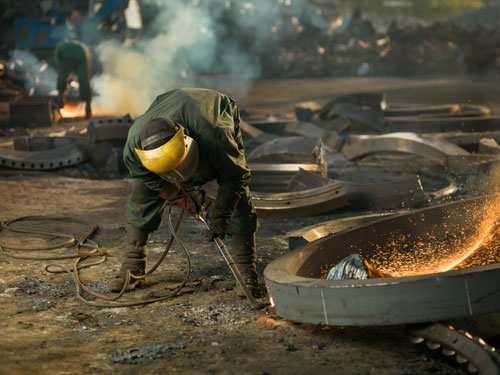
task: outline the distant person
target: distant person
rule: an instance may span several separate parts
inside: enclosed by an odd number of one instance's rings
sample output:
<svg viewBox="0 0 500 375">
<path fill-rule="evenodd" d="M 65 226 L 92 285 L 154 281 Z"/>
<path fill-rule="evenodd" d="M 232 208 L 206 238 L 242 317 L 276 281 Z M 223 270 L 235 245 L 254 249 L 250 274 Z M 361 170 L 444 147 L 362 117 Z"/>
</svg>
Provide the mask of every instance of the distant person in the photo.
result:
<svg viewBox="0 0 500 375">
<path fill-rule="evenodd" d="M 91 90 L 90 86 L 91 68 L 91 55 L 87 46 L 81 42 L 73 40 L 74 41 L 65 41 L 58 46 L 55 51 L 55 60 L 58 77 L 57 76 L 58 106 L 64 107 L 64 94 L 67 88 L 68 83 L 67 81 L 70 74 L 75 73 L 78 78 L 80 99 L 86 103 L 86 118 L 91 118 Z"/>
<path fill-rule="evenodd" d="M 245 158 L 245 150 L 239 125 L 240 119 L 238 106 L 231 98 L 214 90 L 194 88 L 184 88 L 170 91 L 158 96 L 145 113 L 137 118 L 130 129 L 123 153 L 124 161 L 132 177 L 132 189 L 126 206 L 127 230 L 126 244 L 122 266 L 118 274 L 110 283 L 110 290 L 116 292 L 121 290 L 125 283 L 128 270 L 135 276 L 145 275 L 150 234 L 159 228 L 168 202 L 179 206 L 190 213 L 198 214 L 202 199 L 196 188 L 215 179 L 218 184 L 218 190 L 211 216 L 209 229 L 202 234 L 209 242 L 230 233 L 234 260 L 252 296 L 258 296 L 259 292 L 256 265 L 256 248 L 255 233 L 258 227 L 258 220 L 249 189 L 251 174 Z M 131 279 L 129 289 L 143 283 L 144 279 Z M 239 286 L 236 293 L 241 296 L 246 295 Z"/>
</svg>

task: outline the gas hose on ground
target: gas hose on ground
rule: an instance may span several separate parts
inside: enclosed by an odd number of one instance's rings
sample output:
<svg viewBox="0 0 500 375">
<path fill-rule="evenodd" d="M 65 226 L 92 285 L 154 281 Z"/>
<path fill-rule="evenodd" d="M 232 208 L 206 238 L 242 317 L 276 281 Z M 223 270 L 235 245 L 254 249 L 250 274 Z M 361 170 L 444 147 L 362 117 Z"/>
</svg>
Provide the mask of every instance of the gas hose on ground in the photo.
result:
<svg viewBox="0 0 500 375">
<path fill-rule="evenodd" d="M 168 211 L 168 218 L 167 222 L 172 235 L 162 255 L 155 265 L 143 275 L 136 276 L 127 271 L 126 280 L 121 291 L 116 296 L 98 293 L 85 286 L 81 280 L 79 273 L 80 269 L 103 263 L 106 258 L 106 252 L 98 250 L 98 245 L 88 238 L 97 230 L 97 225 L 85 220 L 72 217 L 60 216 L 25 216 L 0 223 L 0 227 L 13 232 L 43 235 L 66 238 L 64 242 L 52 246 L 41 248 L 25 248 L 0 245 L 0 252 L 10 258 L 28 260 L 48 260 L 75 259 L 72 269 L 60 264 L 48 264 L 45 268 L 47 272 L 54 273 L 66 272 L 70 275 L 75 284 L 77 298 L 83 302 L 92 306 L 106 308 L 140 306 L 170 299 L 179 293 L 189 279 L 191 272 L 191 259 L 187 248 L 177 234 L 178 229 L 181 223 L 184 211 L 181 210 L 174 229 L 172 224 L 171 215 L 171 204 Z M 124 302 L 101 303 L 85 299 L 82 295 L 82 290 L 93 296 L 110 302 L 118 300 L 128 289 L 131 278 L 145 278 L 150 275 L 156 270 L 166 257 L 175 239 L 179 243 L 186 257 L 187 267 L 183 281 L 170 293 L 164 296 L 136 301 Z M 90 229 L 82 235 L 78 241 L 74 236 L 64 233 L 25 229 L 11 227 L 12 222 L 31 221 L 41 221 L 42 220 L 72 222 L 88 225 Z M 25 251 L 41 251 L 58 249 L 75 244 L 76 254 L 55 256 L 28 256 L 11 254 L 6 250 Z M 101 257 L 97 261 L 81 265 L 81 261 L 96 257 Z M 83 247 L 91 247 L 91 250 L 83 251 Z M 59 271 L 54 270 L 53 268 L 59 269 Z"/>
</svg>

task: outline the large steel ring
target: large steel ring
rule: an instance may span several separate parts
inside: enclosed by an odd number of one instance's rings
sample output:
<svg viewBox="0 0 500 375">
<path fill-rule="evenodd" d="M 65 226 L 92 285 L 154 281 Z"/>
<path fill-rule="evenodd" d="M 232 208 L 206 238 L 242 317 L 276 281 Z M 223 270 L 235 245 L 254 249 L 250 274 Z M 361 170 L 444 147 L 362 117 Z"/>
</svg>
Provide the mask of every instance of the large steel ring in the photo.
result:
<svg viewBox="0 0 500 375">
<path fill-rule="evenodd" d="M 367 258 L 384 250 L 383 246 L 397 236 L 406 240 L 401 245 L 401 251 L 406 245 L 412 246 L 429 237 L 439 238 L 446 243 L 451 230 L 460 237 L 467 238 L 474 230 L 471 220 L 471 208 L 488 203 L 488 198 L 474 198 L 392 216 L 358 228 L 346 230 L 310 243 L 279 258 L 269 264 L 263 273 L 269 294 L 274 301 L 277 315 L 296 321 L 315 324 L 334 325 L 387 325 L 439 321 L 500 311 L 500 264 L 496 263 L 437 273 L 422 274 L 414 276 L 381 278 L 362 280 L 342 280 L 338 281 L 321 279 L 322 267 L 334 265 L 347 256 L 360 250 L 361 255 Z"/>
</svg>

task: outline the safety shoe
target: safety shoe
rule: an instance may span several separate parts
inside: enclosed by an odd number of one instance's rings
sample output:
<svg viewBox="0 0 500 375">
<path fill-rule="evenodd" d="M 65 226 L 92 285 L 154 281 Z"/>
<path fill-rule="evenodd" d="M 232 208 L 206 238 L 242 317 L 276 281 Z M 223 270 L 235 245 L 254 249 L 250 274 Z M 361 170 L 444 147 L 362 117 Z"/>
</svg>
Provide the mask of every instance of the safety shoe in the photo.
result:
<svg viewBox="0 0 500 375">
<path fill-rule="evenodd" d="M 120 292 L 125 284 L 126 280 L 127 271 L 136 276 L 141 276 L 145 275 L 146 266 L 148 251 L 147 245 L 151 232 L 147 230 L 138 229 L 129 224 L 127 225 L 126 247 L 123 256 L 123 262 L 118 274 L 109 284 L 109 288 L 111 292 Z M 131 276 L 128 289 L 133 289 L 145 283 L 145 278 L 137 279 Z"/>
<path fill-rule="evenodd" d="M 110 281 L 109 286 L 109 290 L 112 292 L 120 292 L 123 288 L 126 281 L 126 275 L 127 269 L 133 276 L 143 276 L 145 273 L 145 267 L 134 267 L 130 267 L 130 265 L 123 264 L 119 271 L 118 275 L 115 276 L 113 280 Z M 127 290 L 131 290 L 137 287 L 139 287 L 145 284 L 145 278 L 137 279 L 131 276 Z M 143 265 L 145 266 L 145 261 Z"/>
</svg>

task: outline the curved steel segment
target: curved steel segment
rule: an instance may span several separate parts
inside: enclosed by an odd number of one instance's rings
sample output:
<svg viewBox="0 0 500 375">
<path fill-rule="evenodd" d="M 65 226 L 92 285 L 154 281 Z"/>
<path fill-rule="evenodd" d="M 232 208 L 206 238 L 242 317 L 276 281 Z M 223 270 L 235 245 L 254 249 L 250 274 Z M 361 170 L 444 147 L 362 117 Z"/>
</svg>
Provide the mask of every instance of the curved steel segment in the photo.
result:
<svg viewBox="0 0 500 375">
<path fill-rule="evenodd" d="M 92 142 L 97 142 L 115 140 L 121 140 L 125 141 L 127 138 L 129 129 L 133 123 L 132 119 L 128 117 L 121 118 L 115 118 L 95 119 L 90 121 L 87 128 L 87 133 Z"/>
<path fill-rule="evenodd" d="M 386 118 L 387 124 L 386 132 L 405 132 L 428 133 L 455 131 L 474 132 L 483 131 L 500 130 L 500 116 L 486 115 L 487 116 L 437 117 L 408 117 L 402 116 L 390 117 Z"/>
<path fill-rule="evenodd" d="M 248 162 L 259 163 L 322 163 L 324 154 L 323 141 L 318 137 L 288 136 L 271 140 L 258 146 L 248 154 L 247 158 Z"/>
<path fill-rule="evenodd" d="M 397 152 L 414 154 L 430 158 L 436 159 L 445 164 L 449 156 L 470 155 L 467 151 L 452 143 L 429 136 L 406 132 L 392 133 L 381 135 L 363 135 L 351 136 L 347 144 L 343 147 L 343 151 L 347 158 L 351 160 L 373 153 L 380 152 Z"/>
<path fill-rule="evenodd" d="M 326 186 L 305 190 L 299 192 L 279 193 L 252 192 L 252 198 L 259 218 L 286 218 L 316 215 L 328 212 L 338 208 L 344 207 L 348 204 L 347 197 L 344 193 L 343 188 L 341 184 L 331 184 Z M 214 183 L 209 183 L 203 186 L 209 199 L 214 201 L 217 194 L 217 185 Z"/>
<path fill-rule="evenodd" d="M 381 278 L 364 280 L 344 280 L 338 281 L 321 279 L 322 274 L 345 257 L 357 252 L 370 262 L 378 256 L 389 256 L 390 251 L 396 250 L 405 255 L 407 249 L 416 250 L 426 241 L 434 240 L 440 243 L 439 251 L 448 251 L 453 254 L 459 243 L 472 238 L 476 230 L 474 212 L 479 212 L 489 201 L 483 197 L 414 211 L 410 213 L 392 216 L 358 228 L 343 231 L 310 243 L 275 260 L 266 267 L 264 275 L 268 290 L 276 305 L 277 314 L 291 320 L 315 324 L 338 325 L 388 325 L 437 321 L 496 312 L 500 309 L 500 263 L 495 263 L 474 267 L 434 273 L 418 274 L 413 276 Z M 400 242 L 395 249 L 388 249 L 395 241 Z"/>
<path fill-rule="evenodd" d="M 22 151 L 4 148 L 0 148 L 0 166 L 2 166 L 16 169 L 33 170 L 50 170 L 75 165 L 87 160 L 87 154 L 79 147 L 75 144 L 44 151 Z"/>
<path fill-rule="evenodd" d="M 389 181 L 361 183 L 338 179 L 332 179 L 315 174 L 307 171 L 301 170 L 291 179 L 288 188 L 291 191 L 298 191 L 336 183 L 343 185 L 348 198 L 351 209 L 376 210 L 408 208 L 413 208 L 418 206 L 428 199 L 427 195 L 424 191 L 418 176 L 414 174 L 406 174 L 398 176 Z"/>
<path fill-rule="evenodd" d="M 428 349 L 435 352 L 440 352 L 443 356 L 455 363 L 456 366 L 464 369 L 467 373 L 474 374 L 483 374 L 500 375 L 500 356 L 493 347 L 489 346 L 482 338 L 474 337 L 469 332 L 460 332 L 451 326 L 447 326 L 441 323 L 434 323 L 432 324 L 425 324 L 411 325 L 406 328 L 412 342 L 418 345 L 424 346 Z"/>
<path fill-rule="evenodd" d="M 442 105 L 430 105 L 416 104 L 414 105 L 401 105 L 391 106 L 384 110 L 384 114 L 388 117 L 399 116 L 408 116 L 431 117 L 456 117 L 479 116 L 491 115 L 491 111 L 488 107 L 476 105 L 448 104 Z"/>
<path fill-rule="evenodd" d="M 252 175 L 250 186 L 250 189 L 254 192 L 282 192 L 286 191 L 292 177 L 298 172 L 302 170 L 317 174 L 325 174 L 324 165 L 305 163 L 300 164 L 290 163 L 279 163 L 275 164 L 259 163 L 249 163 Z"/>
</svg>

